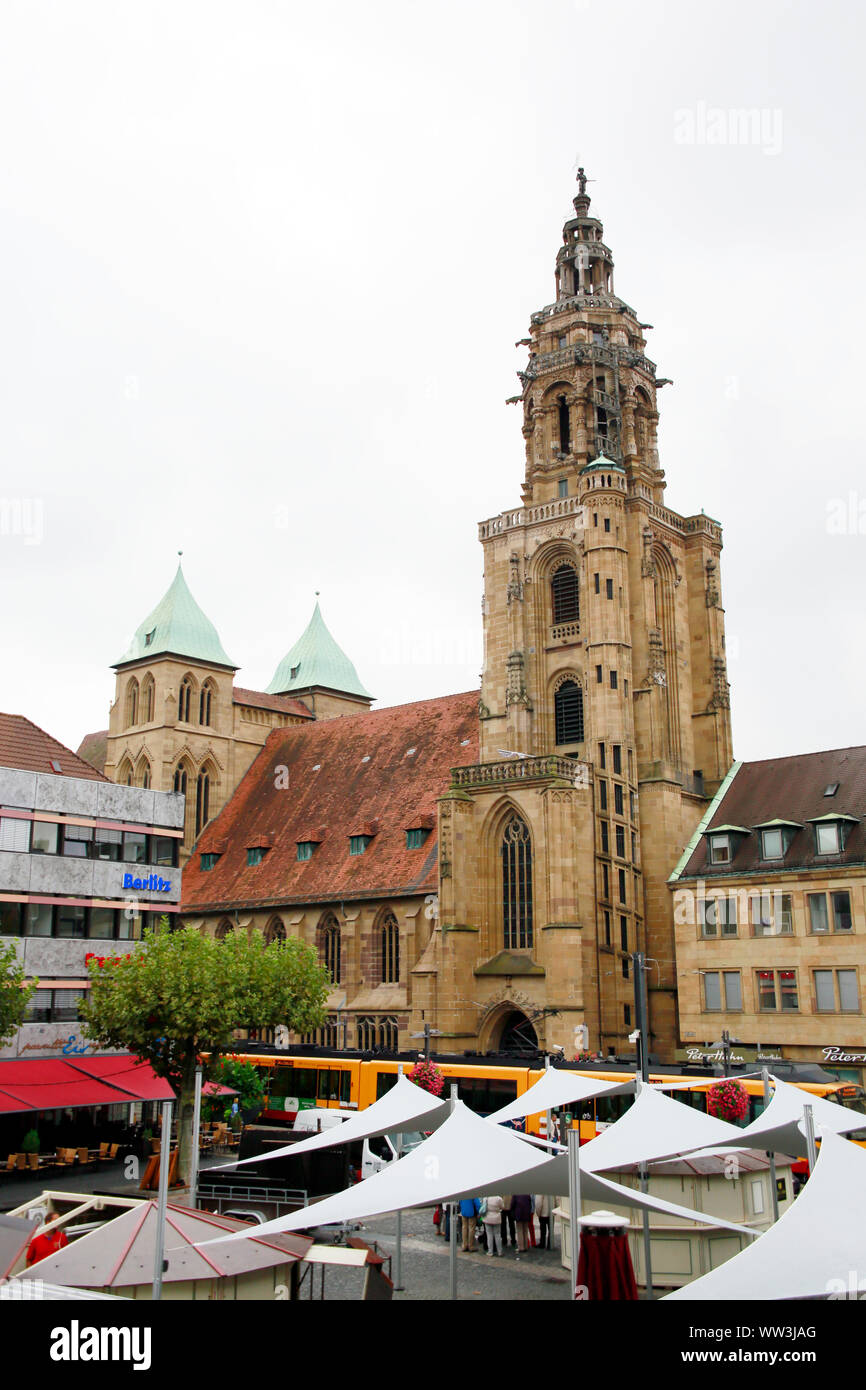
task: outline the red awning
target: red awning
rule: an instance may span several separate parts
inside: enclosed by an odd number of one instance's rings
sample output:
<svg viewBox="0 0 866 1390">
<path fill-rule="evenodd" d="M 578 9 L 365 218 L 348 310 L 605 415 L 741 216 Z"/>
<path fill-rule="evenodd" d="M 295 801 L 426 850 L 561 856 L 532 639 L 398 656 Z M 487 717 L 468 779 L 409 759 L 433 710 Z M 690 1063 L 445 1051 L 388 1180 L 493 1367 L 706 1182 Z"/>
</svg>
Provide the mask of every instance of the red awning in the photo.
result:
<svg viewBox="0 0 866 1390">
<path fill-rule="evenodd" d="M 63 1059 L 36 1059 L 24 1061 L 0 1061 L 0 1112 L 7 1113 L 126 1103 L 138 1100 L 170 1100 L 176 1098 L 168 1083 L 155 1075 L 150 1066 L 129 1056 L 78 1058 L 73 1062 Z"/>
</svg>

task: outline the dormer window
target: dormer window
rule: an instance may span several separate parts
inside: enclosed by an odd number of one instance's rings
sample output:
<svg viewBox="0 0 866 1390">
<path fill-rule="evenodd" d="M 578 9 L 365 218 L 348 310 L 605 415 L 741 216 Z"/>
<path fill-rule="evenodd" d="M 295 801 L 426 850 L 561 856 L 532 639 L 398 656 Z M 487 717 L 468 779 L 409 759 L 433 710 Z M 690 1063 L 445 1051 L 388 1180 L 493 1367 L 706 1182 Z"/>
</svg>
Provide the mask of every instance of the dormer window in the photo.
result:
<svg viewBox="0 0 866 1390">
<path fill-rule="evenodd" d="M 838 824 L 831 823 L 816 825 L 816 846 L 818 855 L 830 855 L 839 853 L 841 848 L 840 833 L 840 828 Z"/>
<path fill-rule="evenodd" d="M 297 844 L 297 862 L 304 862 L 308 861 L 312 858 L 314 850 L 314 843 L 311 841 L 299 841 Z"/>
<path fill-rule="evenodd" d="M 406 849 L 416 849 L 422 847 L 430 833 L 429 829 L 419 827 L 406 830 Z"/>
<path fill-rule="evenodd" d="M 732 857 L 731 837 L 727 834 L 710 836 L 709 841 L 710 863 L 715 864 L 723 864 L 731 862 Z"/>
<path fill-rule="evenodd" d="M 709 864 L 721 866 L 731 863 L 736 854 L 741 842 L 741 837 L 747 837 L 751 832 L 746 827 L 733 825 L 721 825 L 704 832 L 707 840 L 707 852 Z"/>
<path fill-rule="evenodd" d="M 797 832 L 802 828 L 800 823 L 790 822 L 780 819 L 776 819 L 754 827 L 760 833 L 761 857 L 762 861 L 780 861 L 784 858 Z"/>
<path fill-rule="evenodd" d="M 247 866 L 257 866 L 261 863 L 267 851 L 267 847 L 261 846 L 247 847 Z"/>
<path fill-rule="evenodd" d="M 846 841 L 851 830 L 858 822 L 856 818 L 841 814 L 813 818 L 812 823 L 815 829 L 815 838 L 816 854 L 821 857 L 842 854 Z"/>
<path fill-rule="evenodd" d="M 200 863 L 202 871 L 210 871 L 215 865 L 219 857 L 218 853 L 202 853 Z"/>
<path fill-rule="evenodd" d="M 350 846 L 349 851 L 350 855 L 355 856 L 360 855 L 364 853 L 372 837 L 368 835 L 362 834 L 360 835 L 354 835 L 350 836 Z"/>
</svg>

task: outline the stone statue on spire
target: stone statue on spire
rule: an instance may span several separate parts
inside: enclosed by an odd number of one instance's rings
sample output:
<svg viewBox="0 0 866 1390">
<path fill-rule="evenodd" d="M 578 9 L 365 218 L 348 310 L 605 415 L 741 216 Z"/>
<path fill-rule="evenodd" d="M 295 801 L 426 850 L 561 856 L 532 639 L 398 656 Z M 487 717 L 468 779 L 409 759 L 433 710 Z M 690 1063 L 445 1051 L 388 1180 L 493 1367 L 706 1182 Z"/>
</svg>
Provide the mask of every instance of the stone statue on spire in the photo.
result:
<svg viewBox="0 0 866 1390">
<path fill-rule="evenodd" d="M 587 178 L 584 169 L 581 165 L 577 172 L 577 179 L 579 186 L 579 191 L 580 195 L 585 195 L 586 191 Z"/>
</svg>

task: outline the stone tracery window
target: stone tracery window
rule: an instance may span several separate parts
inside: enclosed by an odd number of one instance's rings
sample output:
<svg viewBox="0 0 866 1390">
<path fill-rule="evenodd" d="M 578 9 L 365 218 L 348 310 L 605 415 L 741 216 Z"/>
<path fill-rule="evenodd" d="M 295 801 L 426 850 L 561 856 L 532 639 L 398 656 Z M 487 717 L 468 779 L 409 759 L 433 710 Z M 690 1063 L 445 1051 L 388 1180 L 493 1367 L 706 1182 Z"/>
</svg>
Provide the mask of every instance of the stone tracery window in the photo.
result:
<svg viewBox="0 0 866 1390">
<path fill-rule="evenodd" d="M 320 955 L 323 963 L 330 976 L 333 985 L 341 984 L 341 930 L 335 914 L 330 913 L 323 918 L 318 931 Z"/>
<path fill-rule="evenodd" d="M 531 836 L 524 821 L 515 813 L 507 823 L 501 840 L 504 944 L 506 949 L 530 949 L 533 943 L 532 862 Z"/>
<path fill-rule="evenodd" d="M 389 912 L 385 915 L 380 931 L 381 971 L 381 983 L 399 983 L 400 976 L 399 941 L 399 928 L 396 918 L 393 913 Z"/>
</svg>

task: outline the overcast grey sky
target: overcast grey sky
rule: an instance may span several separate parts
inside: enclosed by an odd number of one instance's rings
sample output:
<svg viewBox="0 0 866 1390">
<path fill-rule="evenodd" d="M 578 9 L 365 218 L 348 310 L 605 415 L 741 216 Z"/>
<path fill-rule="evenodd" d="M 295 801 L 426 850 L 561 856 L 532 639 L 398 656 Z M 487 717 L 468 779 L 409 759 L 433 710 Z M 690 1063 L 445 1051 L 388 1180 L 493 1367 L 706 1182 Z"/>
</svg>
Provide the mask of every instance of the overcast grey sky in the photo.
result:
<svg viewBox="0 0 866 1390">
<path fill-rule="evenodd" d="M 660 449 L 669 505 L 686 514 L 703 508 L 726 528 L 722 568 L 737 756 L 751 758 L 866 742 L 861 709 L 866 502 L 860 314 L 864 307 L 864 17 L 856 3 L 633 3 L 629 0 L 406 0 L 319 4 L 6 0 L 0 11 L 0 274 L 3 304 L 0 373 L 0 573 L 3 592 L 0 709 L 26 714 L 74 748 L 85 732 L 105 726 L 114 687 L 110 664 L 170 583 L 180 548 L 189 585 L 240 668 L 238 683 L 262 689 L 308 620 L 318 588 L 326 621 L 382 704 L 473 688 L 479 680 L 481 561 L 475 522 L 518 502 L 525 453 L 514 395 L 530 312 L 553 299 L 553 268 L 580 161 L 616 259 L 616 290 L 654 327 L 647 352 L 674 383 L 661 393 Z"/>
</svg>

